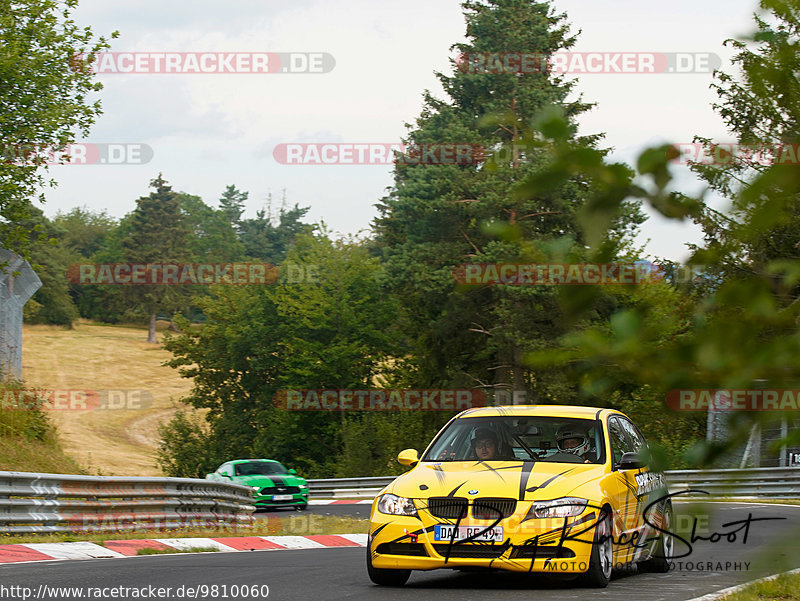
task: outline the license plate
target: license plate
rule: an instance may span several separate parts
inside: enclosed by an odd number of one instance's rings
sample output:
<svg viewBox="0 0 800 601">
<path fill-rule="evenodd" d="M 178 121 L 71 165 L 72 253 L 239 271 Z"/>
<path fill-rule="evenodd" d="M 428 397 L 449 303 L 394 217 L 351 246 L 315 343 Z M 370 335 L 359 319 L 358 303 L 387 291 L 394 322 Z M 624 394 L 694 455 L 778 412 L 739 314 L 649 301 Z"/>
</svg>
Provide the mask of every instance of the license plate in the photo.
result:
<svg viewBox="0 0 800 601">
<path fill-rule="evenodd" d="M 454 535 L 455 526 L 440 524 L 436 524 L 434 532 L 434 539 L 437 541 L 448 541 L 452 540 L 459 541 L 470 538 L 470 541 L 481 542 L 495 541 L 498 542 L 503 542 L 503 528 L 499 526 L 488 528 L 484 526 L 459 526 L 457 534 Z"/>
<path fill-rule="evenodd" d="M 282 495 L 273 495 L 273 500 L 276 501 L 283 501 L 292 500 L 292 495 L 290 494 L 286 494 Z"/>
</svg>

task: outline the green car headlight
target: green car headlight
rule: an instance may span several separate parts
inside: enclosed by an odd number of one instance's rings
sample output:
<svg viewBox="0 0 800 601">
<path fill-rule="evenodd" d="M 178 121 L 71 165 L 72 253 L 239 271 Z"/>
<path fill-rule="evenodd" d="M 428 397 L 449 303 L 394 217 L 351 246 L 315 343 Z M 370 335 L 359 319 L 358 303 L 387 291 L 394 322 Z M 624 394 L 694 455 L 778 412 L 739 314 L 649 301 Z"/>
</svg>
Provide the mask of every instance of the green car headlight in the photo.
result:
<svg viewBox="0 0 800 601">
<path fill-rule="evenodd" d="M 392 515 L 417 516 L 417 511 L 411 499 L 406 498 L 387 493 L 381 496 L 378 501 L 377 508 L 380 513 Z"/>
<path fill-rule="evenodd" d="M 307 485 L 303 484 L 300 484 L 299 487 L 301 489 L 306 489 L 308 488 Z"/>
<path fill-rule="evenodd" d="M 558 499 L 545 501 L 535 501 L 528 513 L 528 518 L 556 518 L 573 517 L 581 514 L 585 509 L 588 503 L 587 499 L 572 497 L 563 497 Z"/>
</svg>

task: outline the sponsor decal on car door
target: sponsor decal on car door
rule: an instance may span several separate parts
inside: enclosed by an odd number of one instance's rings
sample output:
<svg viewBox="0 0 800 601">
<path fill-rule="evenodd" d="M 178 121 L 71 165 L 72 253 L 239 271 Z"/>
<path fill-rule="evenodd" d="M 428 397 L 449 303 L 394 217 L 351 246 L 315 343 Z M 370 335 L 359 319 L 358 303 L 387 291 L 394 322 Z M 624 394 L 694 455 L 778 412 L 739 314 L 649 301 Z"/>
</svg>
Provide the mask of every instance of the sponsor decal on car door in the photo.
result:
<svg viewBox="0 0 800 601">
<path fill-rule="evenodd" d="M 642 470 L 624 470 L 616 469 L 612 472 L 614 497 L 614 547 L 615 561 L 620 562 L 634 561 L 637 551 L 635 545 L 643 523 L 641 516 L 644 507 L 641 503 L 639 494 L 639 486 L 636 480 L 636 474 Z M 611 445 L 612 459 L 614 467 L 618 465 L 623 454 L 634 450 L 633 444 L 622 425 L 619 417 L 613 416 L 608 419 L 609 438 Z"/>
</svg>

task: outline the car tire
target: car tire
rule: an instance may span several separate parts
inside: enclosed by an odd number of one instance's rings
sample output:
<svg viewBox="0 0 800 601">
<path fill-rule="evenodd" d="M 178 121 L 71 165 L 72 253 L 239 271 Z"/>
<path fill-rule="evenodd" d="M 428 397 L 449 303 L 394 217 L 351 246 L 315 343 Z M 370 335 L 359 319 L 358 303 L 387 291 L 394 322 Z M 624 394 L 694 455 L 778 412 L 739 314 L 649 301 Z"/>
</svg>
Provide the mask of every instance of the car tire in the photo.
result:
<svg viewBox="0 0 800 601">
<path fill-rule="evenodd" d="M 376 585 L 394 587 L 401 587 L 406 583 L 410 576 L 412 570 L 374 568 L 372 564 L 372 557 L 369 543 L 367 546 L 367 569 L 370 580 Z"/>
<path fill-rule="evenodd" d="M 673 555 L 674 537 L 666 534 L 662 532 L 658 538 L 653 556 L 649 559 L 637 564 L 640 570 L 647 572 L 665 573 L 669 571 Z M 670 529 L 673 523 L 673 510 L 671 502 L 667 502 L 664 512 L 664 521 L 661 525 L 662 530 L 671 531 Z"/>
<path fill-rule="evenodd" d="M 613 564 L 613 527 L 610 509 L 604 508 L 598 517 L 597 524 L 594 529 L 594 536 L 588 570 L 580 576 L 579 581 L 583 586 L 595 588 L 605 588 L 610 580 Z"/>
<path fill-rule="evenodd" d="M 301 506 L 296 506 L 296 509 L 299 511 L 303 511 L 307 510 L 308 506 L 307 502 L 306 504 L 300 505 Z"/>
</svg>

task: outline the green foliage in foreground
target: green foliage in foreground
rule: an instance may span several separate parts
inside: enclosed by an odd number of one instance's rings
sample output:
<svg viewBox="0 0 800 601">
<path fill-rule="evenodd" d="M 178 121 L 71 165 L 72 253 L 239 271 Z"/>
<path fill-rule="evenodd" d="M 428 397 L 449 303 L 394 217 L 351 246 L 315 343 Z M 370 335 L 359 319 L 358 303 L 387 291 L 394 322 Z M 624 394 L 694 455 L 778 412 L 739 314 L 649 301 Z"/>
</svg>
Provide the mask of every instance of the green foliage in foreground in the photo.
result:
<svg viewBox="0 0 800 601">
<path fill-rule="evenodd" d="M 553 175 L 579 172 L 603 184 L 608 192 L 589 201 L 585 224 L 593 258 L 600 263 L 609 258 L 601 243 L 602 233 L 621 206 L 620 198 L 641 198 L 670 220 L 694 219 L 706 229 L 706 244 L 694 248 L 689 263 L 701 267 L 704 278 L 700 285 L 676 287 L 683 297 L 672 318 L 674 325 L 664 330 L 663 319 L 653 319 L 663 305 L 660 297 L 647 298 L 614 314 L 606 328 L 596 327 L 565 338 L 563 351 L 555 355 L 530 357 L 537 365 L 570 365 L 583 384 L 585 394 L 609 398 L 626 385 L 634 384 L 660 402 L 670 390 L 769 388 L 779 390 L 800 388 L 800 302 L 800 256 L 797 251 L 798 199 L 800 195 L 800 175 L 795 164 L 776 162 L 753 169 L 742 156 L 731 156 L 727 166 L 697 167 L 712 186 L 730 196 L 733 207 L 725 214 L 712 211 L 701 200 L 668 192 L 672 178 L 668 160 L 676 155 L 672 147 L 649 149 L 638 158 L 636 185 L 619 178 L 596 151 L 576 147 L 561 132 L 566 125 L 563 119 L 555 116 L 529 132 L 529 143 L 538 144 L 538 134 L 551 141 L 553 161 L 545 177 L 532 177 L 523 185 L 528 194 L 543 194 L 552 184 Z M 800 60 L 800 1 L 762 0 L 761 6 L 768 14 L 757 18 L 757 32 L 750 41 L 737 43 L 742 73 L 738 80 L 721 74 L 719 111 L 741 143 L 797 144 L 800 117 L 794 73 Z M 731 412 L 729 439 L 718 444 L 701 441 L 691 447 L 686 457 L 693 465 L 707 465 L 745 440 L 752 424 L 770 425 L 787 414 Z M 562 298 L 576 316 L 589 310 L 598 290 L 587 287 Z M 652 416 L 667 432 L 676 418 L 662 407 L 660 416 Z M 800 442 L 800 434 L 794 431 L 786 442 Z"/>
</svg>

